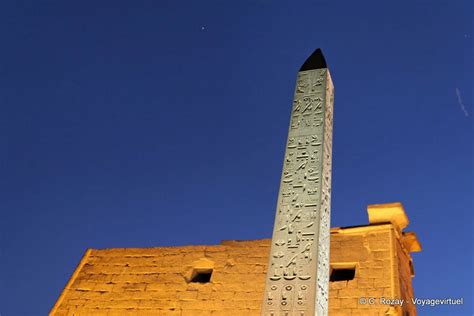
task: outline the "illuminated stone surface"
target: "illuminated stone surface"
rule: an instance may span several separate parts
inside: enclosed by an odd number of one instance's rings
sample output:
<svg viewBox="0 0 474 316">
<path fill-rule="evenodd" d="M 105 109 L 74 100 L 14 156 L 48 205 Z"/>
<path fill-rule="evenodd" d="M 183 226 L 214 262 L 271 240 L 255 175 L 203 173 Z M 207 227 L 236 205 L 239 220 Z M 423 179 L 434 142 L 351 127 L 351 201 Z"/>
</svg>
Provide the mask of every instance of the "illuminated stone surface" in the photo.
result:
<svg viewBox="0 0 474 316">
<path fill-rule="evenodd" d="M 109 316 L 166 315 L 197 316 L 202 315 L 225 316 L 260 316 L 271 240 L 265 239 L 250 241 L 224 241 L 220 245 L 147 248 L 133 248 L 88 250 L 49 315 L 59 316 L 74 315 Z M 329 316 L 357 315 L 361 316 L 382 315 L 402 315 L 406 311 L 411 316 L 416 314 L 415 306 L 408 304 L 401 308 L 396 306 L 359 304 L 359 297 L 391 297 L 409 300 L 413 295 L 411 279 L 414 275 L 412 260 L 406 245 L 419 244 L 414 234 L 401 232 L 397 226 L 389 222 L 344 228 L 331 228 L 330 266 L 334 269 L 351 266 L 356 266 L 353 280 L 329 282 Z M 209 283 L 195 283 L 190 281 L 193 271 L 213 269 Z M 407 244 L 405 236 L 410 239 Z"/>
<path fill-rule="evenodd" d="M 305 62 L 298 73 L 282 173 L 269 260 L 262 310 L 262 316 L 296 315 L 301 316 L 327 316 L 329 269 L 330 208 L 333 110 L 333 86 L 326 62 L 319 48 Z"/>
</svg>

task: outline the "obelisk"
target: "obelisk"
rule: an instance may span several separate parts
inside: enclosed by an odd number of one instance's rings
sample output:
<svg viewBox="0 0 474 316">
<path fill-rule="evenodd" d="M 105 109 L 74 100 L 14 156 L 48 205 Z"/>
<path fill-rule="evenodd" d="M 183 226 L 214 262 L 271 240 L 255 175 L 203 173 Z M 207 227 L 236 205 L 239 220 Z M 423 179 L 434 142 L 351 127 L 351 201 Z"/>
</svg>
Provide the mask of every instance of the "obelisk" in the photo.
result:
<svg viewBox="0 0 474 316">
<path fill-rule="evenodd" d="M 319 48 L 304 63 L 298 73 L 284 160 L 279 192 L 262 308 L 262 316 L 323 316 L 328 315 L 329 251 L 332 147 L 333 101 L 334 89 L 329 71 L 324 56 Z"/>
</svg>

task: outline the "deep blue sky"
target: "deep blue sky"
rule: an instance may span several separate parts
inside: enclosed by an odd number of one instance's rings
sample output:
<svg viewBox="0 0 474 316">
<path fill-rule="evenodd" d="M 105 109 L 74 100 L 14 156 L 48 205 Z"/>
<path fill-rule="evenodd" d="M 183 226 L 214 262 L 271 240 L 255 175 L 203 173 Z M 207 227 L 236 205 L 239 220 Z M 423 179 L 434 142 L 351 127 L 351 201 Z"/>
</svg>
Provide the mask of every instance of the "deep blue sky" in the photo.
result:
<svg viewBox="0 0 474 316">
<path fill-rule="evenodd" d="M 419 308 L 420 315 L 472 315 L 473 140 L 472 51 L 472 5 L 467 1 L 269 1 L 1 1 L 0 8 L 0 314 L 4 316 L 46 315 L 87 248 L 136 247 L 194 244 L 215 244 L 225 239 L 270 238 L 297 69 L 317 46 L 323 49 L 336 86 L 333 182 L 332 227 L 367 224 L 366 204 L 402 201 L 411 221 L 408 230 L 416 231 L 424 251 L 413 255 L 416 274 L 414 281 L 415 295 L 424 298 L 464 297 L 465 306 L 446 308 Z"/>
</svg>

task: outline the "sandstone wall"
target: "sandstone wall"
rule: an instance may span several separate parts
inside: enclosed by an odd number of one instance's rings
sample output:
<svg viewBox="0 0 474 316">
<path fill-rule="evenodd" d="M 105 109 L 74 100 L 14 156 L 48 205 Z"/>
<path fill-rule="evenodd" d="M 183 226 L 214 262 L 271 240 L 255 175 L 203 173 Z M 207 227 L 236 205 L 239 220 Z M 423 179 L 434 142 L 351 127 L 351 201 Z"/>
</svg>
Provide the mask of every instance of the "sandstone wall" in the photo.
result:
<svg viewBox="0 0 474 316">
<path fill-rule="evenodd" d="M 262 302 L 270 239 L 249 241 L 227 241 L 220 245 L 148 248 L 88 250 L 53 309 L 50 315 L 102 315 L 106 316 L 169 315 L 221 315 L 232 316 L 259 315 Z M 331 266 L 335 269 L 353 266 L 356 274 L 352 280 L 330 282 L 329 309 L 330 316 L 347 315 L 384 315 L 388 312 L 394 315 L 401 315 L 401 310 L 385 305 L 359 305 L 359 297 L 402 296 L 407 297 L 412 295 L 409 255 L 398 240 L 392 224 L 385 224 L 341 229 L 335 228 L 331 230 Z M 210 282 L 206 283 L 191 282 L 196 273 L 212 271 Z M 410 316 L 416 312 L 410 309 Z"/>
<path fill-rule="evenodd" d="M 411 298 L 414 298 L 414 293 L 411 280 L 414 275 L 413 265 L 411 257 L 408 252 L 404 247 L 402 242 L 400 238 L 396 238 L 395 242 L 397 254 L 397 262 L 398 276 L 397 280 L 399 285 L 400 293 L 400 297 L 406 302 L 403 306 L 404 315 L 416 315 L 416 307 L 411 302 Z"/>
</svg>

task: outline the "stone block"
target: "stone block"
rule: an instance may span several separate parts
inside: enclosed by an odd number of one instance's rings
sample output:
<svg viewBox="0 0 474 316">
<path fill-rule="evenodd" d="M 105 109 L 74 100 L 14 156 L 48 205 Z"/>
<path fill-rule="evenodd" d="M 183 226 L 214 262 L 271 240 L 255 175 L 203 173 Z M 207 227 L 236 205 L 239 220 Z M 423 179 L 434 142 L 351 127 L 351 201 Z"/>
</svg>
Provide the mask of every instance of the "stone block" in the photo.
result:
<svg viewBox="0 0 474 316">
<path fill-rule="evenodd" d="M 359 305 L 358 298 L 340 298 L 340 307 L 343 308 L 354 308 L 358 306 Z"/>
</svg>

